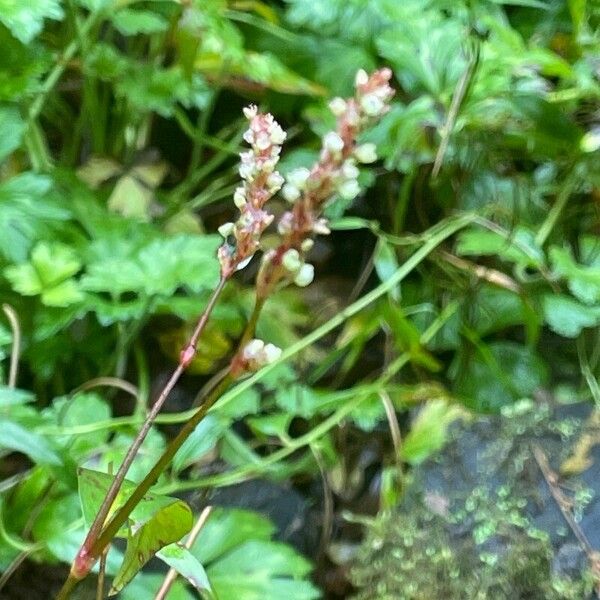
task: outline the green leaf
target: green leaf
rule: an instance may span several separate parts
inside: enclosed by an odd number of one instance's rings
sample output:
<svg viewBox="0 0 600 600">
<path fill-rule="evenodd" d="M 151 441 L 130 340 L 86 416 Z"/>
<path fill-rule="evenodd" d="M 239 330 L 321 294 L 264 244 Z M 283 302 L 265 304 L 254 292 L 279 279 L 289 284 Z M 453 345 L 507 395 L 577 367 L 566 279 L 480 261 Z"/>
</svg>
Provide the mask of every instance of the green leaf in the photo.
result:
<svg viewBox="0 0 600 600">
<path fill-rule="evenodd" d="M 570 250 L 553 246 L 550 250 L 550 257 L 554 271 L 558 275 L 567 279 L 569 290 L 582 302 L 592 305 L 600 302 L 600 264 L 580 264 L 575 261 Z"/>
<path fill-rule="evenodd" d="M 125 8 L 118 11 L 111 16 L 111 20 L 116 29 L 122 34 L 126 36 L 130 36 L 140 34 L 148 35 L 165 31 L 168 27 L 168 22 L 163 17 L 156 13 L 145 10 L 137 10 Z"/>
<path fill-rule="evenodd" d="M 584 328 L 597 326 L 600 322 L 600 307 L 591 307 L 581 303 L 571 297 L 564 295 L 548 294 L 542 297 L 542 302 L 544 317 L 550 328 L 556 333 L 565 337 L 573 338 L 578 336 Z"/>
<path fill-rule="evenodd" d="M 434 400 L 426 403 L 420 410 L 417 417 L 411 424 L 410 430 L 403 440 L 401 448 L 401 458 L 407 462 L 414 465 L 420 463 L 442 448 L 446 441 L 448 426 L 465 413 L 459 406 L 449 404 L 443 400 Z"/>
<path fill-rule="evenodd" d="M 8 267 L 4 270 L 4 274 L 11 283 L 14 290 L 26 296 L 41 295 L 42 303 L 49 306 L 65 307 L 83 300 L 83 296 L 76 282 L 69 278 L 80 270 L 81 265 L 74 251 L 69 247 L 55 242 L 51 244 L 40 241 L 33 249 L 29 263 Z"/>
<path fill-rule="evenodd" d="M 512 342 L 492 342 L 487 345 L 480 343 L 477 349 L 469 349 L 467 366 L 455 376 L 455 393 L 462 395 L 466 405 L 480 411 L 498 411 L 503 406 L 530 395 L 548 380 L 548 367 L 532 349 Z M 452 368 L 455 373 L 460 364 L 458 359 Z"/>
<path fill-rule="evenodd" d="M 198 460 L 213 448 L 221 437 L 230 424 L 230 420 L 217 417 L 213 414 L 208 414 L 198 425 L 178 450 L 173 460 L 173 466 L 176 471 L 181 470 Z"/>
<path fill-rule="evenodd" d="M 35 395 L 29 391 L 13 388 L 4 385 L 0 385 L 0 408 L 4 408 L 12 406 L 19 405 L 31 402 L 35 399 Z"/>
<path fill-rule="evenodd" d="M 375 269 L 379 278 L 382 282 L 386 281 L 398 270 L 399 266 L 394 248 L 382 238 L 380 238 L 377 243 L 374 255 L 374 263 Z M 392 289 L 390 295 L 394 300 L 399 301 L 400 297 L 400 287 L 398 286 Z"/>
<path fill-rule="evenodd" d="M 120 569 L 113 581 L 109 595 L 114 595 L 123 588 L 148 561 L 162 548 L 182 538 L 191 529 L 193 522 L 193 516 L 190 507 L 182 501 L 171 499 L 171 503 L 159 509 L 149 520 L 145 522 L 128 537 L 124 559 Z"/>
<path fill-rule="evenodd" d="M 225 509 L 217 507 L 213 510 L 192 547 L 193 553 L 204 566 L 210 563 L 248 539 L 269 540 L 275 531 L 273 524 L 266 518 L 254 512 L 240 509 Z"/>
<path fill-rule="evenodd" d="M 191 583 L 197 590 L 201 592 L 202 596 L 208 600 L 215 598 L 207 575 L 202 565 L 192 553 L 186 548 L 178 544 L 170 544 L 158 552 L 157 556 Z"/>
<path fill-rule="evenodd" d="M 53 465 L 58 466 L 62 464 L 62 460 L 46 439 L 33 431 L 15 422 L 5 419 L 0 422 L 0 448 L 17 451 L 27 455 L 36 463 Z"/>
<path fill-rule="evenodd" d="M 10 153 L 20 146 L 22 137 L 26 127 L 17 108 L 12 106 L 8 106 L 0 108 L 0 162 L 4 160 Z"/>
<path fill-rule="evenodd" d="M 64 14 L 59 0 L 27 0 L 27 2 L 22 2 L 19 0 L 0 0 L 0 20 L 12 33 L 15 37 L 25 44 L 30 43 L 42 29 L 44 19 L 47 18 L 57 20 L 61 20 Z"/>
<path fill-rule="evenodd" d="M 105 497 L 109 487 L 115 477 L 105 473 L 81 468 L 78 473 L 79 487 L 79 495 L 85 522 L 89 526 L 93 521 Z M 143 524 L 149 522 L 159 511 L 175 502 L 174 498 L 148 493 L 132 512 L 129 519 L 130 524 L 138 528 Z M 136 488 L 136 484 L 125 479 L 109 513 L 109 517 L 123 504 Z M 117 537 L 129 537 L 129 531 L 128 526 L 123 526 L 118 532 Z"/>
<path fill-rule="evenodd" d="M 164 575 L 159 573 L 154 574 L 141 572 L 120 593 L 119 600 L 140 600 L 154 597 L 159 589 L 164 580 Z M 185 582 L 179 578 L 173 583 L 168 595 L 168 600 L 197 600 L 197 596 L 186 589 Z"/>
<path fill-rule="evenodd" d="M 51 180 L 45 176 L 26 172 L 12 178 L 0 184 L 0 229 L 3 233 L 0 237 L 0 254 L 12 262 L 25 261 L 34 241 L 39 239 L 53 230 L 56 226 L 70 217 L 70 213 L 56 203 L 53 199 L 48 196 L 51 186 Z"/>
<path fill-rule="evenodd" d="M 468 230 L 461 233 L 458 238 L 457 253 L 461 255 L 473 255 L 478 256 L 491 255 L 524 267 L 538 267 L 542 265 L 544 258 L 542 250 L 535 244 L 533 232 L 522 228 L 517 228 L 508 239 L 491 231 L 481 230 Z"/>
<path fill-rule="evenodd" d="M 220 600 L 236 600 L 240 598 L 247 600 L 279 600 L 287 597 L 296 600 L 311 600 L 319 597 L 321 593 L 307 580 L 302 580 L 310 571 L 310 563 L 285 544 L 254 539 L 245 542 L 208 567 L 207 572 L 216 596 Z"/>
</svg>

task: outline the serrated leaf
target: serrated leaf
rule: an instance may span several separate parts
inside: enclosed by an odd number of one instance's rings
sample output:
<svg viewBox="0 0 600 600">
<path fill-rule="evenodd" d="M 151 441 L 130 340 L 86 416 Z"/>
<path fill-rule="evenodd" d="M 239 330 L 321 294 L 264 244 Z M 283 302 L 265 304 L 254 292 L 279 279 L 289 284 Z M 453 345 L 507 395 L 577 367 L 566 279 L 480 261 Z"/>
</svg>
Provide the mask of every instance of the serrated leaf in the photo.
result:
<svg viewBox="0 0 600 600">
<path fill-rule="evenodd" d="M 553 331 L 558 334 L 565 337 L 574 338 L 578 336 L 584 328 L 597 326 L 600 322 L 600 307 L 591 307 L 581 303 L 571 297 L 564 295 L 559 295 L 549 294 L 542 297 L 542 303 L 545 320 Z"/>
<path fill-rule="evenodd" d="M 62 20 L 64 14 L 59 0 L 28 0 L 25 2 L 10 0 L 0 0 L 0 20 L 11 32 L 15 37 L 25 44 L 31 42 L 38 34 L 42 29 L 44 19 Z"/>
<path fill-rule="evenodd" d="M 202 597 L 208 600 L 214 599 L 210 582 L 202 564 L 197 559 L 188 549 L 178 544 L 171 544 L 158 551 L 157 556 L 191 583 L 197 590 L 201 592 Z"/>
<path fill-rule="evenodd" d="M 569 290 L 581 301 L 589 305 L 600 303 L 600 265 L 590 264 L 592 265 L 580 264 L 575 261 L 570 250 L 553 246 L 550 250 L 550 257 L 554 271 L 558 275 L 567 279 Z"/>
<path fill-rule="evenodd" d="M 162 548 L 182 538 L 191 529 L 193 522 L 193 516 L 190 507 L 182 501 L 171 499 L 172 503 L 159 509 L 152 517 L 127 538 L 127 546 L 121 567 L 113 581 L 109 595 L 114 595 L 125 586 L 146 563 Z"/>
</svg>

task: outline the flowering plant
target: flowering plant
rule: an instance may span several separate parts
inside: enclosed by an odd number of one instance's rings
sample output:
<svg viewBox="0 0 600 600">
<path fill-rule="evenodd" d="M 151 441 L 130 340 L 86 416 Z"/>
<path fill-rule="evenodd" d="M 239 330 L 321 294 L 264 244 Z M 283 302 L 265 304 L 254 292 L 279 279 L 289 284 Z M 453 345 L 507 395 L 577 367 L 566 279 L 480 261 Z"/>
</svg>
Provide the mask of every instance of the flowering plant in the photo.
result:
<svg viewBox="0 0 600 600">
<path fill-rule="evenodd" d="M 282 349 L 254 338 L 256 326 L 263 304 L 276 287 L 294 282 L 298 286 L 307 286 L 314 278 L 314 267 L 305 261 L 316 234 L 329 234 L 328 222 L 321 214 L 326 203 L 337 196 L 350 200 L 359 193 L 357 163 L 370 163 L 376 160 L 374 144 L 357 144 L 357 137 L 369 123 L 386 113 L 393 91 L 389 84 L 392 71 L 381 69 L 370 76 L 362 69 L 356 74 L 356 97 L 346 100 L 336 97 L 329 106 L 337 119 L 337 128 L 323 136 L 320 158 L 311 169 L 296 169 L 289 174 L 287 183 L 276 168 L 286 134 L 270 114 L 259 113 L 255 105 L 243 110 L 250 124 L 243 137 L 251 148 L 240 155 L 241 163 L 239 169 L 242 185 L 236 189 L 233 200 L 240 212 L 237 221 L 223 224 L 218 230 L 225 239 L 218 251 L 220 279 L 188 343 L 181 352 L 178 366 L 155 402 L 110 485 L 58 598 L 67 598 L 76 584 L 86 576 L 187 438 L 230 384 L 245 374 L 256 370 L 278 359 Z M 275 218 L 268 210 L 267 202 L 280 190 L 291 206 L 278 221 L 279 244 L 263 254 L 256 282 L 256 299 L 254 308 L 226 374 L 207 396 L 193 417 L 185 424 L 147 475 L 137 486 L 122 506 L 108 518 L 129 468 L 167 396 L 195 356 L 198 340 L 227 281 L 239 270 L 245 267 L 260 248 L 262 234 Z M 128 554 L 136 554 L 134 536 L 128 539 Z M 165 545 L 157 538 L 155 552 Z M 152 554 L 139 561 L 139 569 Z"/>
</svg>

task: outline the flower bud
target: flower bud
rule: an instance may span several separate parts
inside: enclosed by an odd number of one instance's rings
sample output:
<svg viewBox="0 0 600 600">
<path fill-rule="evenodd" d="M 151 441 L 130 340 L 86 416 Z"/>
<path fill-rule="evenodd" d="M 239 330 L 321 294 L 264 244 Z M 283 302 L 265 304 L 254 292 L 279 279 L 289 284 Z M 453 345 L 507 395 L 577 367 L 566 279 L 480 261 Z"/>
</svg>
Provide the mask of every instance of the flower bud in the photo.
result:
<svg viewBox="0 0 600 600">
<path fill-rule="evenodd" d="M 282 264 L 287 271 L 294 273 L 298 271 L 301 268 L 302 264 L 299 253 L 296 249 L 291 248 L 284 253 L 282 259 Z"/>
<path fill-rule="evenodd" d="M 265 364 L 270 364 L 278 360 L 282 353 L 282 349 L 273 344 L 269 343 L 265 345 L 263 353 L 264 355 L 264 359 Z"/>
<path fill-rule="evenodd" d="M 369 77 L 367 73 L 364 69 L 359 69 L 355 77 L 355 85 L 356 87 L 365 85 L 368 83 Z"/>
<path fill-rule="evenodd" d="M 325 218 L 317 219 L 313 225 L 313 232 L 317 234 L 326 235 L 330 234 L 331 232 L 328 226 L 328 222 Z"/>
<path fill-rule="evenodd" d="M 239 187 L 235 190 L 233 198 L 234 202 L 237 208 L 241 209 L 246 203 L 245 188 L 243 187 Z"/>
<path fill-rule="evenodd" d="M 270 173 L 267 179 L 267 185 L 271 193 L 278 191 L 284 183 L 284 179 L 278 171 L 273 171 L 275 172 Z"/>
<path fill-rule="evenodd" d="M 344 142 L 342 138 L 336 132 L 330 131 L 324 136 L 323 141 L 323 145 L 325 149 L 334 154 L 341 152 L 344 147 Z"/>
<path fill-rule="evenodd" d="M 338 188 L 338 192 L 341 197 L 347 200 L 351 200 L 357 196 L 360 191 L 360 187 L 356 179 L 350 179 L 341 183 Z"/>
<path fill-rule="evenodd" d="M 357 179 L 359 175 L 359 170 L 354 163 L 355 162 L 351 159 L 344 161 L 341 170 L 342 175 L 347 179 Z"/>
<path fill-rule="evenodd" d="M 374 143 L 365 143 L 356 147 L 354 151 L 354 155 L 359 162 L 364 164 L 368 164 L 377 161 L 376 147 Z"/>
<path fill-rule="evenodd" d="M 291 203 L 295 202 L 300 196 L 300 190 L 295 186 L 288 183 L 282 189 L 282 194 L 285 200 Z"/>
<path fill-rule="evenodd" d="M 339 97 L 334 97 L 329 103 L 329 107 L 334 116 L 339 117 L 343 115 L 346 110 L 347 106 L 346 102 L 343 98 Z"/>
<path fill-rule="evenodd" d="M 384 111 L 385 107 L 383 100 L 374 94 L 368 94 L 360 99 L 360 105 L 363 110 L 367 115 L 372 117 L 380 115 Z"/>
<path fill-rule="evenodd" d="M 258 109 L 256 105 L 251 104 L 247 107 L 243 107 L 243 112 L 246 118 L 250 120 L 258 115 Z"/>
<path fill-rule="evenodd" d="M 230 222 L 225 222 L 227 223 L 222 224 L 218 229 L 219 234 L 224 238 L 226 238 L 231 235 L 234 231 L 235 227 L 234 223 Z"/>
<path fill-rule="evenodd" d="M 304 167 L 300 167 L 291 171 L 287 176 L 287 182 L 300 190 L 304 189 L 308 180 L 310 176 L 310 170 Z"/>
<path fill-rule="evenodd" d="M 313 281 L 314 277 L 314 266 L 305 262 L 302 266 L 298 272 L 293 282 L 300 287 L 305 287 L 309 285 Z"/>
<path fill-rule="evenodd" d="M 301 244 L 301 250 L 305 253 L 309 252 L 313 247 L 314 245 L 314 240 L 308 238 L 304 240 L 303 240 Z"/>
</svg>

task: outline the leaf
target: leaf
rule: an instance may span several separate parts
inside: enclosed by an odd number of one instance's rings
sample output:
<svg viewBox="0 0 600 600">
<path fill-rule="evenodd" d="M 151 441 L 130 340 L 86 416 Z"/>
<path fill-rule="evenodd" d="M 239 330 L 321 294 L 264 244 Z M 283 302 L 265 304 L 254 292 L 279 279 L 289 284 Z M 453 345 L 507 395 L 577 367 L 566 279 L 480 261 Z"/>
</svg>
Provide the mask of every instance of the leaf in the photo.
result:
<svg viewBox="0 0 600 600">
<path fill-rule="evenodd" d="M 47 18 L 57 20 L 61 20 L 64 14 L 59 0 L 28 0 L 25 2 L 10 0 L 0 0 L 0 20 L 11 32 L 15 37 L 25 44 L 31 42 L 42 29 L 44 19 Z"/>
<path fill-rule="evenodd" d="M 4 274 L 11 283 L 14 290 L 25 296 L 41 295 L 42 303 L 48 306 L 64 307 L 82 300 L 83 296 L 75 281 L 69 278 L 80 270 L 81 265 L 74 251 L 69 247 L 56 242 L 51 244 L 45 242 L 41 242 L 34 247 L 31 255 L 30 262 L 5 268 Z"/>
<path fill-rule="evenodd" d="M 37 174 L 26 172 L 12 178 L 0 184 L 0 229 L 3 233 L 0 237 L 0 254 L 12 262 L 25 261 L 34 241 L 49 233 L 59 224 L 69 219 L 70 213 L 47 196 L 51 186 L 51 181 L 48 177 Z"/>
<path fill-rule="evenodd" d="M 213 448 L 224 432 L 230 426 L 230 421 L 227 419 L 220 418 L 211 413 L 206 416 L 198 425 L 179 449 L 173 459 L 173 467 L 176 471 L 180 471 L 198 460 Z"/>
<path fill-rule="evenodd" d="M 111 15 L 111 20 L 116 29 L 122 34 L 126 36 L 131 36 L 141 34 L 148 35 L 165 31 L 168 27 L 168 22 L 159 14 L 146 10 L 137 10 L 126 8 L 117 11 L 112 17 Z"/>
<path fill-rule="evenodd" d="M 108 200 L 107 204 L 109 209 L 126 217 L 149 221 L 151 203 L 154 195 L 153 191 L 140 182 L 136 177 L 126 174 L 118 180 Z"/>
<path fill-rule="evenodd" d="M 26 128 L 25 124 L 21 117 L 17 108 L 13 106 L 7 106 L 0 109 L 0 162 L 4 160 L 8 155 L 20 146 L 22 138 Z"/>
<path fill-rule="evenodd" d="M 20 424 L 4 418 L 0 423 L 0 448 L 17 451 L 27 455 L 36 463 L 58 466 L 62 464 L 62 460 L 45 438 L 30 429 L 24 427 Z"/>
<path fill-rule="evenodd" d="M 24 390 L 9 387 L 4 385 L 0 385 L 0 408 L 4 408 L 27 403 L 34 401 L 35 396 L 32 392 Z"/>
<path fill-rule="evenodd" d="M 522 266 L 535 268 L 543 265 L 543 251 L 535 244 L 533 232 L 522 228 L 517 228 L 508 239 L 491 231 L 481 230 L 468 230 L 461 233 L 458 238 L 457 253 L 461 255 L 474 255 L 478 256 L 491 255 Z"/>
<path fill-rule="evenodd" d="M 485 345 L 480 343 L 477 350 L 471 350 L 467 364 L 463 371 L 455 375 L 455 392 L 463 396 L 462 400 L 467 406 L 480 411 L 498 411 L 503 406 L 530 395 L 548 380 L 548 368 L 538 355 L 530 348 L 511 342 L 502 341 Z M 455 372 L 460 362 L 458 358 L 451 370 Z"/>
<path fill-rule="evenodd" d="M 600 322 L 600 307 L 591 307 L 581 303 L 571 297 L 563 295 L 548 294 L 542 297 L 542 304 L 545 320 L 554 332 L 565 337 L 574 338 L 578 336 L 584 328 L 597 326 Z"/>
<path fill-rule="evenodd" d="M 115 478 L 105 473 L 88 469 L 80 468 L 78 472 L 79 490 L 79 495 L 84 518 L 87 526 L 91 525 L 105 497 L 110 485 Z M 176 499 L 151 493 L 147 493 L 130 515 L 130 525 L 137 528 L 151 520 L 154 515 L 164 508 L 171 505 Z M 123 504 L 136 488 L 136 483 L 125 479 L 109 513 L 109 517 Z M 129 531 L 126 525 L 117 532 L 117 537 L 129 537 Z"/>
<path fill-rule="evenodd" d="M 159 509 L 152 517 L 133 532 L 127 539 L 127 545 L 123 562 L 113 581 L 109 595 L 114 595 L 123 588 L 148 561 L 162 548 L 180 539 L 189 532 L 193 524 L 193 516 L 190 507 L 182 501 L 171 499 L 172 503 Z"/>
<path fill-rule="evenodd" d="M 428 402 L 420 410 L 417 417 L 411 424 L 410 430 L 403 440 L 401 448 L 401 458 L 410 464 L 417 465 L 442 448 L 446 440 L 448 426 L 454 421 L 464 415 L 464 411 L 461 407 L 449 404 L 443 400 L 433 400 Z"/>
<path fill-rule="evenodd" d="M 600 302 L 600 265 L 594 264 L 587 265 L 577 263 L 574 259 L 569 249 L 561 248 L 555 246 L 550 249 L 550 257 L 554 271 L 558 275 L 567 279 L 569 289 L 577 299 L 584 303 L 592 305 Z"/>
<path fill-rule="evenodd" d="M 240 545 L 206 569 L 216 596 L 220 600 L 236 600 L 240 598 L 247 600 L 279 600 L 287 597 L 296 600 L 310 600 L 320 597 L 320 592 L 307 580 L 302 580 L 310 572 L 310 563 L 285 544 L 261 540 L 251 539 Z"/>
<path fill-rule="evenodd" d="M 207 575 L 202 565 L 194 555 L 186 548 L 178 544 L 171 544 L 161 549 L 157 554 L 157 556 L 191 583 L 202 594 L 203 598 L 211 599 L 216 597 L 212 594 L 212 589 Z"/>
<path fill-rule="evenodd" d="M 203 565 L 211 563 L 248 539 L 269 540 L 275 531 L 273 524 L 265 517 L 252 511 L 237 509 L 227 509 L 216 507 L 206 522 L 192 548 L 193 553 Z"/>
</svg>

